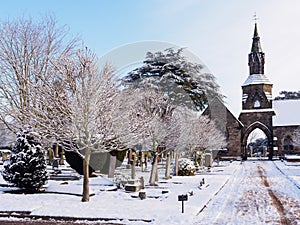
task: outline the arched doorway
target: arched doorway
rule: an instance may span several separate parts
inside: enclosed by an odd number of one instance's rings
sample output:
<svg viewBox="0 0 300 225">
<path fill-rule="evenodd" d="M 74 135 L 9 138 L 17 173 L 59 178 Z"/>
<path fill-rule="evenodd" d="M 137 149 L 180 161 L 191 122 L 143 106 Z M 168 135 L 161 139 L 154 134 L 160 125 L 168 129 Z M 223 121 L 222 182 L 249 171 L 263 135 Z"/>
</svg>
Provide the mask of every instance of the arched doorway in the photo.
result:
<svg viewBox="0 0 300 225">
<path fill-rule="evenodd" d="M 267 156 L 268 152 L 267 150 L 268 146 L 268 139 L 264 132 L 260 129 L 259 128 L 255 128 L 249 135 L 247 139 L 246 153 L 248 158 L 254 158 L 256 159 L 261 158 L 259 159 L 264 158 Z"/>
<path fill-rule="evenodd" d="M 267 126 L 260 122 L 256 122 L 252 124 L 243 132 L 242 139 L 242 157 L 243 159 L 247 159 L 249 157 L 257 157 L 261 158 L 262 157 L 268 157 L 268 159 L 272 159 L 273 153 L 273 144 L 272 139 L 273 141 L 272 133 L 268 128 Z"/>
</svg>

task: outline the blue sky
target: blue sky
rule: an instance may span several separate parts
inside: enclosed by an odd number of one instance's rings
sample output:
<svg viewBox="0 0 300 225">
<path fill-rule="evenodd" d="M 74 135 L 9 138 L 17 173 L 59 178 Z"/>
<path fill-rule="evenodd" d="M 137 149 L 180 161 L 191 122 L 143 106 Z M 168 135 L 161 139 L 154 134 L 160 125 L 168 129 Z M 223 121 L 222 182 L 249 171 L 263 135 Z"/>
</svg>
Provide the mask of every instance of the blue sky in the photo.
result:
<svg viewBox="0 0 300 225">
<path fill-rule="evenodd" d="M 266 55 L 265 73 L 273 84 L 273 95 L 277 96 L 281 90 L 287 90 L 296 91 L 300 90 L 299 84 L 300 68 L 299 46 L 300 34 L 300 1 L 296 0 L 204 0 L 122 0 L 43 0 L 0 0 L 0 20 L 17 18 L 24 15 L 38 18 L 46 14 L 53 14 L 57 19 L 60 25 L 67 25 L 70 29 L 71 34 L 80 35 L 87 45 L 100 57 L 121 46 L 142 41 L 159 41 L 172 43 L 179 46 L 185 47 L 199 57 L 202 61 L 216 77 L 223 93 L 227 96 L 226 103 L 237 117 L 241 109 L 241 86 L 249 74 L 247 60 L 251 45 L 254 25 L 253 16 L 256 11 L 258 19 L 258 28 L 263 50 Z"/>
</svg>

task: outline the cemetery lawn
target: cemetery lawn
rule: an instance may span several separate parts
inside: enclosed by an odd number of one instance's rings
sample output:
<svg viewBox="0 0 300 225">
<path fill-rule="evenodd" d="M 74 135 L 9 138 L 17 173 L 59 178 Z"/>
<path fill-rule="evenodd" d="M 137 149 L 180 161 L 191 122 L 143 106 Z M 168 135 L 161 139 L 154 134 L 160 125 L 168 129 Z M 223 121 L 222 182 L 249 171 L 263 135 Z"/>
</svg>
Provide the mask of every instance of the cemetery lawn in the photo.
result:
<svg viewBox="0 0 300 225">
<path fill-rule="evenodd" d="M 168 180 L 163 179 L 164 175 L 164 165 L 159 165 L 159 180 L 154 187 L 147 186 L 150 172 L 143 172 L 137 166 L 137 177 L 144 176 L 146 199 L 142 200 L 138 197 L 139 192 L 126 192 L 122 189 L 115 190 L 113 182 L 105 176 L 90 178 L 90 189 L 91 193 L 90 202 L 81 202 L 82 179 L 65 181 L 49 180 L 44 192 L 36 194 L 23 194 L 11 192 L 14 188 L 8 186 L 0 175 L 0 220 L 21 220 L 25 218 L 55 221 L 71 221 L 88 224 L 101 223 L 128 224 L 173 224 L 257 224 L 267 223 L 274 224 L 288 223 L 299 224 L 300 218 L 300 163 L 295 162 L 291 163 L 284 161 L 255 161 L 248 161 L 241 163 L 237 161 L 232 162 L 226 161 L 214 166 L 210 171 L 201 171 L 194 176 L 178 177 L 174 176 Z M 131 171 L 122 166 L 115 172 L 128 177 Z M 179 195 L 187 195 L 188 200 L 183 202 L 184 212 L 182 214 L 182 202 L 177 200 Z M 204 184 L 200 187 L 200 182 L 204 177 Z"/>
</svg>

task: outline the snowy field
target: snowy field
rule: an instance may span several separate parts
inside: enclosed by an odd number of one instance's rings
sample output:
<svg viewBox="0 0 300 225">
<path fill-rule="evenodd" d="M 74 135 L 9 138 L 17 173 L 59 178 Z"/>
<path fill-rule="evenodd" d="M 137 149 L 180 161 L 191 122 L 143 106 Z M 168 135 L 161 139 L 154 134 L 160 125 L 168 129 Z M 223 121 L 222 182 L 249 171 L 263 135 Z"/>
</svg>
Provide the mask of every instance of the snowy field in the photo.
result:
<svg viewBox="0 0 300 225">
<path fill-rule="evenodd" d="M 277 161 L 247 161 L 242 163 L 237 162 L 224 162 L 212 168 L 211 172 L 204 172 L 188 177 L 174 177 L 169 180 L 163 180 L 164 170 L 160 167 L 160 178 L 157 187 L 145 187 L 146 199 L 142 200 L 137 197 L 139 193 L 128 193 L 123 190 L 109 191 L 111 180 L 104 177 L 90 178 L 90 191 L 94 194 L 88 203 L 81 202 L 82 184 L 82 180 L 65 182 L 50 180 L 47 186 L 46 193 L 38 194 L 14 194 L 5 192 L 9 189 L 1 176 L 0 181 L 1 185 L 0 192 L 0 211 L 12 212 L 27 211 L 30 215 L 43 216 L 57 216 L 81 218 L 98 218 L 98 223 L 102 219 L 115 223 L 126 224 L 223 224 L 300 224 L 300 164 Z M 182 213 L 182 202 L 178 202 L 178 195 L 188 194 L 188 200 L 184 202 L 184 213 Z M 137 168 L 137 177 L 143 176 L 147 185 L 149 172 L 143 172 Z M 199 183 L 204 177 L 205 183 L 200 189 Z M 125 173 L 129 172 L 124 169 L 118 172 Z"/>
</svg>

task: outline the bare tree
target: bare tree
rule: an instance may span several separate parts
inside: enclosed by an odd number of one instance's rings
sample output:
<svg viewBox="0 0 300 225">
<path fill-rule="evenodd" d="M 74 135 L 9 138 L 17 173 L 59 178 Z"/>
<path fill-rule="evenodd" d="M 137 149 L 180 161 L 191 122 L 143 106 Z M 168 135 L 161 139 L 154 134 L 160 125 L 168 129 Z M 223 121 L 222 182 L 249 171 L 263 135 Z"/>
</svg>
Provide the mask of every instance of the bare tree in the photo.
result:
<svg viewBox="0 0 300 225">
<path fill-rule="evenodd" d="M 8 130 L 3 123 L 0 122 L 0 149 L 11 149 L 12 145 L 12 144 L 15 140 L 14 141 L 14 137 L 13 133 Z"/>
<path fill-rule="evenodd" d="M 41 136 L 43 144 L 50 145 L 55 142 L 63 145 L 65 149 L 75 151 L 83 157 L 86 170 L 88 169 L 90 155 L 91 151 L 108 151 L 112 148 L 116 149 L 125 147 L 119 140 L 126 126 L 122 126 L 116 133 L 116 111 L 119 107 L 114 105 L 121 101 L 116 101 L 119 91 L 116 87 L 116 82 L 112 81 L 113 73 L 111 68 L 105 67 L 102 72 L 98 71 L 96 57 L 92 52 L 85 48 L 77 50 L 78 39 L 67 40 L 67 30 L 63 27 L 58 29 L 55 19 L 48 17 L 36 23 L 31 19 L 21 19 L 14 22 L 4 22 L 0 24 L 0 70 L 1 74 L 0 87 L 0 98 L 1 102 L 0 119 L 9 130 L 16 131 L 25 124 L 33 127 Z M 88 171 L 85 172 L 83 201 L 88 201 Z M 80 148 L 74 148 L 75 144 Z"/>
<path fill-rule="evenodd" d="M 41 102 L 41 96 L 36 87 L 42 86 L 44 82 L 52 78 L 55 71 L 53 68 L 53 62 L 60 58 L 65 58 L 73 55 L 76 46 L 79 41 L 75 38 L 67 38 L 68 33 L 66 27 L 58 27 L 56 21 L 51 17 L 44 17 L 37 23 L 30 18 L 28 19 L 22 18 L 15 21 L 0 22 L 0 71 L 1 75 L 0 86 L 0 99 L 1 103 L 0 114 L 0 120 L 11 130 L 16 132 L 21 125 L 28 124 L 28 120 L 32 114 L 31 109 L 44 108 L 45 102 L 41 105 L 37 102 Z"/>
<path fill-rule="evenodd" d="M 115 99 L 118 95 L 117 83 L 113 79 L 114 73 L 111 67 L 107 66 L 101 71 L 98 70 L 96 56 L 89 49 L 85 48 L 78 51 L 76 55 L 77 57 L 71 66 L 73 65 L 72 78 L 70 81 L 68 70 L 63 70 L 64 88 L 65 92 L 57 92 L 61 95 L 56 95 L 53 100 L 55 100 L 57 105 L 63 103 L 64 108 L 55 106 L 51 107 L 57 112 L 53 115 L 58 115 L 56 119 L 60 124 L 59 136 L 57 138 L 67 146 L 70 141 L 74 142 L 80 147 L 71 149 L 78 152 L 84 160 L 84 175 L 83 194 L 82 201 L 89 201 L 89 165 L 91 153 L 98 151 L 102 152 L 111 150 L 107 147 L 113 142 L 116 143 L 117 137 L 115 133 L 113 124 L 114 120 L 114 111 L 118 108 L 115 104 Z M 62 112 L 65 113 L 64 120 L 61 119 Z M 50 131 L 50 134 L 55 133 Z"/>
<path fill-rule="evenodd" d="M 136 102 L 134 107 L 136 111 L 133 118 L 140 127 L 138 130 L 140 134 L 143 147 L 150 150 L 153 154 L 153 160 L 151 173 L 149 181 L 150 185 L 155 185 L 155 181 L 157 170 L 157 161 L 158 155 L 170 149 L 174 143 L 176 138 L 175 138 L 179 131 L 178 127 L 177 118 L 178 114 L 175 113 L 175 106 L 170 103 L 169 98 L 156 91 L 149 89 L 144 89 L 140 94 Z"/>
<path fill-rule="evenodd" d="M 183 118 L 183 123 L 182 127 L 183 131 L 181 133 L 180 139 L 181 145 L 178 146 L 179 148 L 187 150 L 188 155 L 192 155 L 196 150 L 202 150 L 202 154 L 206 150 L 218 149 L 222 147 L 226 144 L 224 135 L 217 127 L 213 120 L 211 120 L 206 116 L 196 114 L 191 111 L 186 111 Z"/>
</svg>

